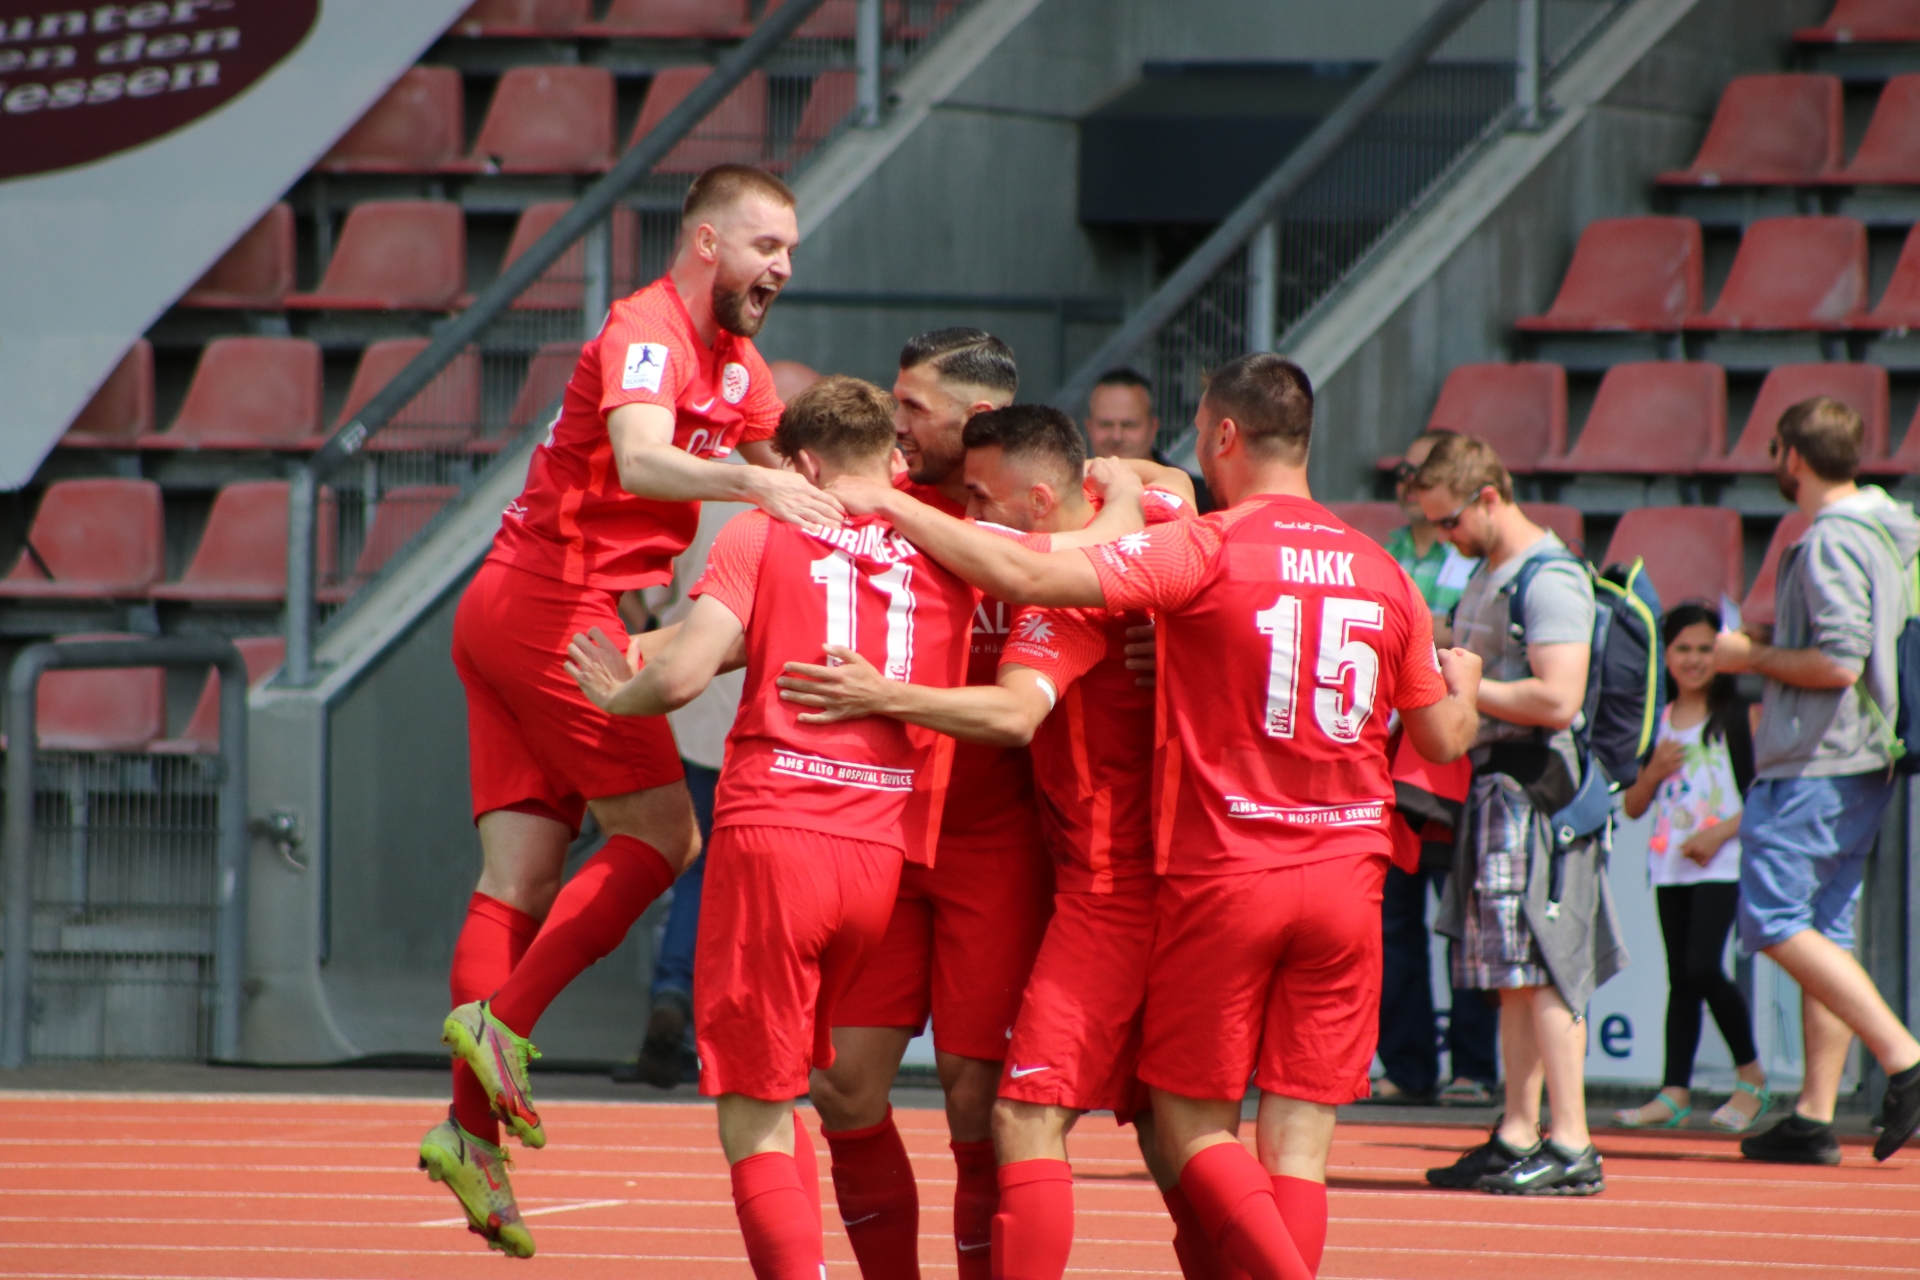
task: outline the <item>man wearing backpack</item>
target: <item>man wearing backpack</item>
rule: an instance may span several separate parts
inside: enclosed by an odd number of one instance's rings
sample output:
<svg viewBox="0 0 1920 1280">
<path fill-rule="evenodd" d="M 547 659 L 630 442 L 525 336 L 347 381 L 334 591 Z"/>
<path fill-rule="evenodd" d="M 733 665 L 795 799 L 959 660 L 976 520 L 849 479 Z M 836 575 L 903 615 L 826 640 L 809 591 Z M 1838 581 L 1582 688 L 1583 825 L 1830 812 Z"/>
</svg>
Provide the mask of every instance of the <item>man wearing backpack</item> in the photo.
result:
<svg viewBox="0 0 1920 1280">
<path fill-rule="evenodd" d="M 1523 1195 L 1592 1195 L 1605 1188 L 1601 1160 L 1588 1135 L 1584 1100 L 1585 1006 L 1594 989 L 1624 965 L 1599 841 L 1590 832 L 1562 840 L 1550 819 L 1574 801 L 1587 766 L 1575 725 L 1585 706 L 1596 617 L 1595 591 L 1588 570 L 1554 535 L 1531 522 L 1514 502 L 1511 478 L 1490 445 L 1472 436 L 1438 440 L 1409 485 L 1426 516 L 1463 555 L 1482 559 L 1455 608 L 1455 643 L 1481 656 L 1486 674 L 1477 700 L 1482 723 L 1471 754 L 1474 776 L 1436 929 L 1452 938 L 1455 985 L 1500 992 L 1506 1107 L 1504 1120 L 1485 1143 L 1426 1176 L 1433 1186 Z M 1539 1130 L 1542 1083 L 1552 1104 L 1552 1139 Z"/>
<path fill-rule="evenodd" d="M 1801 985 L 1806 1068 L 1803 1087 L 1792 1115 L 1740 1144 L 1750 1159 L 1795 1164 L 1839 1164 L 1842 1153 L 1830 1127 L 1850 1038 L 1857 1033 L 1890 1077 L 1873 1155 L 1885 1161 L 1920 1127 L 1920 1047 L 1852 955 L 1854 918 L 1866 861 L 1895 788 L 1900 638 L 1913 609 L 1909 585 L 1920 532 L 1913 510 L 1875 486 L 1856 486 L 1864 424 L 1854 409 L 1825 397 L 1796 404 L 1781 416 L 1772 445 L 1778 487 L 1813 523 L 1780 557 L 1774 626 L 1719 636 L 1714 661 L 1720 672 L 1755 672 L 1763 677 L 1762 717 L 1755 738 L 1755 776 L 1742 819 L 1741 901 L 1737 918 L 1743 949 L 1767 954 Z"/>
</svg>

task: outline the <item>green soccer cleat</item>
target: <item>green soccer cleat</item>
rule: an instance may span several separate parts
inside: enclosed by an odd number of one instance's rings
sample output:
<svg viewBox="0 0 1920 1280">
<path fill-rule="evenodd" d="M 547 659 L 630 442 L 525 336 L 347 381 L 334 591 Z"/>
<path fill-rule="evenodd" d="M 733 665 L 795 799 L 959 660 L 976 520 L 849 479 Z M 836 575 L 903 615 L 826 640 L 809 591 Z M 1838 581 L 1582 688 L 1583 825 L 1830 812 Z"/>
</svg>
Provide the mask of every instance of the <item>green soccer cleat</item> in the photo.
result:
<svg viewBox="0 0 1920 1280">
<path fill-rule="evenodd" d="M 441 1039 L 459 1057 L 465 1060 L 488 1092 L 494 1112 L 510 1127 L 525 1147 L 539 1149 L 547 1140 L 532 1102 L 528 1071 L 529 1062 L 541 1055 L 529 1040 L 513 1032 L 490 1013 L 484 1000 L 457 1006 L 446 1018 Z"/>
<path fill-rule="evenodd" d="M 443 1183 L 456 1195 L 467 1217 L 469 1230 L 485 1239 L 490 1247 L 513 1257 L 528 1258 L 535 1254 L 534 1240 L 520 1217 L 508 1173 L 510 1162 L 504 1150 L 465 1131 L 453 1118 L 450 1108 L 449 1118 L 430 1130 L 420 1143 L 418 1167 L 427 1172 L 432 1181 Z"/>
</svg>

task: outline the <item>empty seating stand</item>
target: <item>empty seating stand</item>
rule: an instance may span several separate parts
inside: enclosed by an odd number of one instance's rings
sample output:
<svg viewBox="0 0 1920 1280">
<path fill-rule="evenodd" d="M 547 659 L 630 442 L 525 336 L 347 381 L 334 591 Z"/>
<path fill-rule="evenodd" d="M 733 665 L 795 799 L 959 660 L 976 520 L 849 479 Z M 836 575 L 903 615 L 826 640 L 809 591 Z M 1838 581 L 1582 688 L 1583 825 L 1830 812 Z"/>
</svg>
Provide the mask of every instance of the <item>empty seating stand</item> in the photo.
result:
<svg viewBox="0 0 1920 1280">
<path fill-rule="evenodd" d="M 64 447 L 125 449 L 133 447 L 139 436 L 153 432 L 155 419 L 155 381 L 153 349 L 147 338 L 137 340 L 70 425 L 59 443 Z"/>
<path fill-rule="evenodd" d="M 1864 474 L 1881 478 L 1916 475 L 1920 475 L 1920 430 L 1915 430 L 1915 424 L 1920 424 L 1920 412 L 1916 412 L 1914 422 L 1909 424 L 1899 447 L 1889 456 L 1865 462 L 1862 468 Z"/>
<path fill-rule="evenodd" d="M 464 157 L 464 91 L 460 72 L 453 67 L 419 66 L 411 67 L 335 145 L 319 163 L 318 170 L 331 173 L 422 173 L 470 171 L 472 166 Z"/>
<path fill-rule="evenodd" d="M 1838 44 L 1884 42 L 1920 42 L 1920 0 L 1836 0 L 1836 4 L 1825 23 L 1818 27 L 1801 29 L 1794 34 L 1797 42 L 1812 44 Z"/>
<path fill-rule="evenodd" d="M 179 305 L 192 308 L 279 309 L 295 286 L 295 225 L 292 207 L 278 202 L 224 254 L 181 299 Z"/>
<path fill-rule="evenodd" d="M 338 604 L 348 599 L 364 586 L 458 494 L 458 488 L 448 485 L 397 486 L 380 498 L 351 573 L 343 582 L 323 585 L 315 595 L 325 603 Z"/>
<path fill-rule="evenodd" d="M 1609 331 L 1674 332 L 1704 308 L 1704 251 L 1700 225 L 1692 219 L 1676 217 L 1632 217 L 1596 220 L 1583 230 L 1567 272 L 1547 315 L 1520 319 L 1516 326 L 1523 332 L 1602 332 Z"/>
<path fill-rule="evenodd" d="M 509 417 L 509 428 L 515 432 L 550 421 L 556 412 L 559 401 L 581 357 L 583 344 L 576 342 L 543 343 L 531 360 Z"/>
<path fill-rule="evenodd" d="M 1818 396 L 1829 396 L 1846 403 L 1862 415 L 1864 426 L 1862 454 L 1863 464 L 1884 459 L 1887 450 L 1889 383 L 1887 371 L 1879 366 L 1860 363 L 1821 363 L 1776 366 L 1766 377 L 1742 434 L 1729 455 L 1723 458 L 1706 458 L 1698 468 L 1705 472 L 1761 474 L 1774 470 L 1769 450 L 1780 417 L 1790 406 Z"/>
<path fill-rule="evenodd" d="M 369 451 L 408 450 L 462 451 L 479 429 L 481 418 L 481 365 L 479 351 L 470 348 L 454 358 L 432 381 L 366 442 Z M 367 403 L 431 343 L 427 338 L 404 338 L 379 341 L 364 350 L 347 397 L 333 429 L 344 427 Z"/>
<path fill-rule="evenodd" d="M 582 25 L 579 34 L 602 37 L 659 39 L 724 38 L 738 34 L 751 25 L 747 0 L 613 0 L 601 22 Z"/>
<path fill-rule="evenodd" d="M 561 65 L 511 68 L 502 75 L 474 148 L 470 164 L 487 172 L 534 174 L 584 174 L 602 171 L 613 163 L 616 94 L 613 74 L 605 68 Z"/>
<path fill-rule="evenodd" d="M 220 748 L 220 707 L 221 679 L 217 670 L 210 670 L 191 717 L 178 736 L 150 743 L 149 751 L 159 754 L 215 754 Z M 233 641 L 247 667 L 249 687 L 259 685 L 283 663 L 285 651 L 284 637 L 273 636 L 237 638 Z"/>
<path fill-rule="evenodd" d="M 660 173 L 694 174 L 721 163 L 761 164 L 767 148 L 767 79 L 764 71 L 752 71 L 654 169 Z M 655 75 L 626 148 L 630 150 L 654 128 L 710 74 L 710 67 L 669 67 Z"/>
<path fill-rule="evenodd" d="M 1885 292 L 1871 313 L 1857 319 L 1853 324 L 1856 329 L 1884 331 L 1920 328 L 1920 225 L 1909 232 Z"/>
<path fill-rule="evenodd" d="M 1743 586 L 1743 540 L 1740 513 L 1727 508 L 1694 506 L 1641 507 L 1624 513 L 1616 527 L 1605 558 L 1609 564 L 1628 564 L 1636 557 L 1643 559 L 1665 609 L 1685 600 L 1700 599 L 1718 605 L 1722 597 L 1738 600 Z"/>
<path fill-rule="evenodd" d="M 445 311 L 465 305 L 466 265 L 465 220 L 460 206 L 447 200 L 363 201 L 347 215 L 337 247 L 316 291 L 292 295 L 285 303 L 291 309 L 395 310 L 402 309 Z"/>
<path fill-rule="evenodd" d="M 1517 475 L 1532 474 L 1542 457 L 1562 455 L 1566 449 L 1567 391 L 1565 370 L 1558 364 L 1527 362 L 1514 364 L 1470 364 L 1457 367 L 1446 378 L 1426 428 L 1479 436 L 1493 446 L 1508 470 Z M 1396 465 L 1398 457 L 1382 460 L 1382 467 Z"/>
<path fill-rule="evenodd" d="M 42 600 L 143 599 L 164 573 L 164 519 L 161 490 L 155 482 L 137 479 L 78 479 L 58 482 L 48 487 L 27 535 L 27 543 L 5 579 L 0 581 L 0 598 Z"/>
<path fill-rule="evenodd" d="M 1775 527 L 1761 565 L 1742 605 L 1742 622 L 1772 624 L 1775 618 L 1775 608 L 1778 564 L 1784 549 L 1804 535 L 1810 525 L 1808 518 L 1797 508 L 1786 513 Z"/>
<path fill-rule="evenodd" d="M 214 340 L 204 350 L 180 411 L 167 432 L 140 437 L 139 446 L 149 449 L 294 449 L 304 447 L 320 428 L 322 360 L 319 344 L 300 338 L 232 337 Z"/>
<path fill-rule="evenodd" d="M 456 22 L 452 30 L 456 34 L 471 37 L 494 37 L 527 38 L 571 35 L 590 20 L 592 7 L 591 0 L 478 0 Z"/>
<path fill-rule="evenodd" d="M 1555 533 L 1570 548 L 1584 556 L 1584 517 L 1578 508 L 1566 504 L 1523 502 L 1518 504 L 1523 513 L 1534 523 Z"/>
<path fill-rule="evenodd" d="M 1866 228 L 1859 220 L 1845 217 L 1809 216 L 1759 219 L 1747 230 L 1719 298 L 1709 313 L 1686 322 L 1689 330 L 1794 330 L 1839 331 L 1865 318 L 1868 293 Z"/>
<path fill-rule="evenodd" d="M 1663 186 L 1688 187 L 1816 183 L 1839 172 L 1843 162 L 1844 96 L 1840 78 L 1828 75 L 1773 74 L 1738 77 L 1727 85 L 1697 156 L 1687 170 L 1660 175 L 1658 182 Z"/>
<path fill-rule="evenodd" d="M 584 244 L 576 242 L 511 304 L 517 310 L 580 310 L 585 303 L 586 258 Z M 610 217 L 612 270 L 611 297 L 622 297 L 639 287 L 637 257 L 637 216 L 630 207 L 616 206 Z M 520 215 L 502 263 L 502 271 L 519 258 L 573 207 L 572 202 L 556 201 L 529 205 Z"/>
<path fill-rule="evenodd" d="M 1885 86 L 1858 150 L 1844 170 L 1829 181 L 1842 184 L 1920 184 L 1920 73 L 1895 76 Z"/>
<path fill-rule="evenodd" d="M 49 671 L 40 678 L 35 699 L 36 741 L 42 750 L 86 752 L 139 752 L 164 735 L 166 728 L 165 670 L 161 666 L 94 670 Z M 132 640 L 142 637 L 120 634 L 84 634 L 59 637 L 67 641 Z"/>
<path fill-rule="evenodd" d="M 807 101 L 794 135 L 794 151 L 802 156 L 819 146 L 853 110 L 857 101 L 858 74 L 853 70 L 841 68 L 822 71 L 812 81 Z"/>
<path fill-rule="evenodd" d="M 217 494 L 198 548 L 181 580 L 152 587 L 152 598 L 166 601 L 229 604 L 276 604 L 285 598 L 287 561 L 288 485 L 286 481 L 244 481 L 227 485 Z"/>
<path fill-rule="evenodd" d="M 1690 474 L 1704 458 L 1720 456 L 1725 447 L 1726 387 L 1724 371 L 1718 365 L 1694 362 L 1637 362 L 1614 365 L 1603 378 L 1585 426 L 1571 450 L 1563 457 L 1542 459 L 1538 468 L 1545 473 Z"/>
</svg>

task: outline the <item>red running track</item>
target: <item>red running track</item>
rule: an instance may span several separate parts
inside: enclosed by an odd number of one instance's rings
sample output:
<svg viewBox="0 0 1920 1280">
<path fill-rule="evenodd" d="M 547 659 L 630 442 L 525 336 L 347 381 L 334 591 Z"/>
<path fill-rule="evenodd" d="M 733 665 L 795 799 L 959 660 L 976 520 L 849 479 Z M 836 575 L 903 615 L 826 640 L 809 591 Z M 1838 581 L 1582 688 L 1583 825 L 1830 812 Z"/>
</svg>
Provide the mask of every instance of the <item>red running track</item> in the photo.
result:
<svg viewBox="0 0 1920 1280">
<path fill-rule="evenodd" d="M 451 1276 L 463 1258 L 520 1275 L 630 1280 L 636 1274 L 719 1280 L 748 1280 L 710 1109 L 696 1105 L 560 1102 L 543 1105 L 550 1147 L 516 1156 L 516 1187 L 541 1253 L 523 1264 L 496 1260 L 468 1233 L 453 1198 L 414 1170 L 415 1146 L 436 1111 L 421 1101 L 313 1096 L 7 1094 L 8 1141 L 0 1155 L 0 1275 L 47 1280 L 174 1280 L 181 1277 L 266 1277 L 275 1280 L 383 1280 Z M 1799 1169 L 1746 1164 L 1729 1141 L 1708 1136 L 1603 1135 L 1610 1190 L 1594 1200 L 1527 1200 L 1425 1190 L 1420 1173 L 1481 1138 L 1467 1129 L 1341 1125 L 1333 1154 L 1330 1243 L 1322 1276 L 1400 1280 L 1471 1276 L 1476 1280 L 1664 1280 L 1668 1277 L 1920 1277 L 1920 1153 L 1875 1165 L 1864 1146 L 1849 1145 L 1841 1168 Z M 1176 1276 L 1170 1227 L 1130 1137 L 1106 1117 L 1090 1117 L 1073 1137 L 1079 1229 L 1070 1274 L 1089 1277 Z M 939 1111 L 896 1112 L 919 1176 L 923 1205 L 922 1264 L 931 1278 L 954 1274 L 949 1215 L 954 1177 Z M 828 1255 L 837 1280 L 855 1280 L 850 1251 L 829 1207 Z"/>
</svg>

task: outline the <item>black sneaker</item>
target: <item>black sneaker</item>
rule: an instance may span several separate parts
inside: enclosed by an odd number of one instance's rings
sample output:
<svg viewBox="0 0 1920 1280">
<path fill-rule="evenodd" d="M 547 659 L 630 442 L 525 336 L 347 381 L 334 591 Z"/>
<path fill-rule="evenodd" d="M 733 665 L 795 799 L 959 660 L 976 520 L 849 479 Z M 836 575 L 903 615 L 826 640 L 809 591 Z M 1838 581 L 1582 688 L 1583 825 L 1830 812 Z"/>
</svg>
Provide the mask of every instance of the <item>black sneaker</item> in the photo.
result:
<svg viewBox="0 0 1920 1280">
<path fill-rule="evenodd" d="M 1754 1160 L 1773 1163 L 1832 1166 L 1842 1163 L 1841 1149 L 1830 1124 L 1814 1121 L 1794 1113 L 1789 1115 L 1771 1128 L 1743 1139 L 1739 1145 L 1744 1157 Z"/>
<path fill-rule="evenodd" d="M 1486 1176 L 1504 1172 L 1532 1156 L 1542 1148 L 1540 1143 L 1527 1150 L 1517 1150 L 1506 1144 L 1495 1128 L 1487 1142 L 1466 1152 L 1451 1166 L 1426 1170 L 1425 1176 L 1430 1185 L 1444 1189 L 1473 1190 Z"/>
<path fill-rule="evenodd" d="M 690 1017 L 686 1002 L 675 993 L 665 993 L 653 1005 L 636 1066 L 637 1079 L 661 1089 L 672 1089 L 681 1083 L 683 1071 L 683 1042 Z"/>
<path fill-rule="evenodd" d="M 1890 1077 L 1879 1117 L 1881 1132 L 1872 1151 L 1876 1160 L 1883 1161 L 1892 1156 L 1920 1127 L 1920 1063 Z"/>
<path fill-rule="evenodd" d="M 1524 1159 L 1506 1170 L 1480 1178 L 1478 1190 L 1505 1195 L 1586 1196 L 1597 1194 L 1605 1189 L 1602 1161 L 1596 1147 L 1590 1144 L 1578 1152 L 1569 1151 L 1548 1139 Z"/>
</svg>

